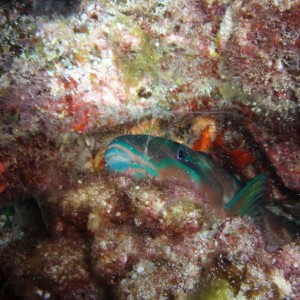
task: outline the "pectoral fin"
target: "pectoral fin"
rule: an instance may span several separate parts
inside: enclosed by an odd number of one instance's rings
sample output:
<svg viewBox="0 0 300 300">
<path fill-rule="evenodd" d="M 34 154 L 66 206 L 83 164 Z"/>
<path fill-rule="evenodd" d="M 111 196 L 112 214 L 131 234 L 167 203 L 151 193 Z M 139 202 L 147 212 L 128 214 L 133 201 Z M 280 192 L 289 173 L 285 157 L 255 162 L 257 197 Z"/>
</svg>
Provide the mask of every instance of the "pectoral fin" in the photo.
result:
<svg viewBox="0 0 300 300">
<path fill-rule="evenodd" d="M 257 176 L 251 180 L 234 196 L 232 200 L 231 200 L 224 206 L 230 216 L 244 216 L 246 215 L 254 217 L 258 211 L 258 207 L 263 197 L 265 188 L 267 181 L 267 175 L 262 174 Z"/>
</svg>

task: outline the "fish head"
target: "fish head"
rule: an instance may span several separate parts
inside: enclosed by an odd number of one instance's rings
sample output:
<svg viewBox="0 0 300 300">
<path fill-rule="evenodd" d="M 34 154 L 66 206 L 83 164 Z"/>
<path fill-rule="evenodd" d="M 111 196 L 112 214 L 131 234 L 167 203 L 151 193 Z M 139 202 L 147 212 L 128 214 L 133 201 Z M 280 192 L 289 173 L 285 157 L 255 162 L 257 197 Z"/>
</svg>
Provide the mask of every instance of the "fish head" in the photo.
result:
<svg viewBox="0 0 300 300">
<path fill-rule="evenodd" d="M 161 179 L 176 179 L 182 181 L 189 181 L 198 176 L 193 169 L 191 169 L 189 165 L 193 159 L 192 150 L 181 144 L 171 140 L 161 137 L 156 137 L 148 135 L 125 135 L 115 138 L 108 146 L 105 153 L 106 168 L 115 172 L 130 174 L 133 178 L 155 177 Z"/>
<path fill-rule="evenodd" d="M 145 151 L 146 143 L 145 136 L 141 135 L 124 135 L 114 139 L 108 146 L 105 152 L 104 156 L 106 164 L 106 168 L 117 173 L 125 173 L 137 178 L 140 177 L 145 177 L 148 175 L 153 176 L 157 175 L 151 164 L 151 160 Z"/>
</svg>

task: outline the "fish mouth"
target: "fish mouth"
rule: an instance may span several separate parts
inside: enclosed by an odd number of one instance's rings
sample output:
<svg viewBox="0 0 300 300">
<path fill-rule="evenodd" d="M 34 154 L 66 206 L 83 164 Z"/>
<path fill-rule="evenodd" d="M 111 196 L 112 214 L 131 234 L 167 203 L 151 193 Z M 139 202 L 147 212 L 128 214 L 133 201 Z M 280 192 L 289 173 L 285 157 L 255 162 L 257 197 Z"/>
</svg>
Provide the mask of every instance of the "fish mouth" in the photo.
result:
<svg viewBox="0 0 300 300">
<path fill-rule="evenodd" d="M 144 154 L 144 153 L 139 151 L 139 147 L 135 147 L 135 143 L 131 144 L 126 141 L 125 138 L 117 138 L 109 144 L 105 152 L 104 157 L 106 164 L 106 168 L 115 172 L 120 173 L 125 173 L 130 175 L 135 178 L 144 178 L 148 176 L 154 177 L 158 175 L 155 165 L 151 162 L 149 157 Z"/>
<path fill-rule="evenodd" d="M 105 160 L 107 169 L 112 170 L 116 172 L 126 172 L 133 162 L 132 161 L 128 156 L 128 154 L 121 149 L 112 145 L 106 150 L 106 151 L 104 155 Z"/>
</svg>

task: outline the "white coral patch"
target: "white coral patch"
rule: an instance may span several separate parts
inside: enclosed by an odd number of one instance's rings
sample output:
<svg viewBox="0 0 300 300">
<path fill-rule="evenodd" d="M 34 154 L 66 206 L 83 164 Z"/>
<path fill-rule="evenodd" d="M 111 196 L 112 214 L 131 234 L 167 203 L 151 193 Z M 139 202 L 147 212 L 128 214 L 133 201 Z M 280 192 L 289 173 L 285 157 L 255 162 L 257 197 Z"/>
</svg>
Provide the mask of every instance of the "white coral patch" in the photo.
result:
<svg viewBox="0 0 300 300">
<path fill-rule="evenodd" d="M 220 26 L 219 34 L 222 41 L 225 42 L 228 40 L 231 35 L 232 31 L 233 33 L 234 24 L 232 11 L 232 7 L 230 6 L 228 6 Z"/>
<path fill-rule="evenodd" d="M 284 296 L 286 297 L 292 294 L 292 289 L 291 285 L 284 277 L 283 271 L 279 269 L 274 269 L 272 275 L 272 279 L 273 281 L 278 287 L 281 291 L 283 295 Z"/>
</svg>

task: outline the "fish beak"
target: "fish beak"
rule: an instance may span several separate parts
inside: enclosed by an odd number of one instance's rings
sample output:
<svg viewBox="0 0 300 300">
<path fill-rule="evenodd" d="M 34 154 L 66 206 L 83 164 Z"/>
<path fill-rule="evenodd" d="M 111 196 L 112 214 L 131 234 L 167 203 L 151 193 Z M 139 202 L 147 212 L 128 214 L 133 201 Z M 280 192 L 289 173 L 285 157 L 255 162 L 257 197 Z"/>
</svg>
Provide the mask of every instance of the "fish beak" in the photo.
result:
<svg viewBox="0 0 300 300">
<path fill-rule="evenodd" d="M 106 164 L 106 168 L 112 170 L 116 172 L 124 172 L 131 166 L 132 162 L 128 155 L 120 149 L 113 147 L 109 147 L 105 153 L 104 157 L 105 159 Z"/>
</svg>

